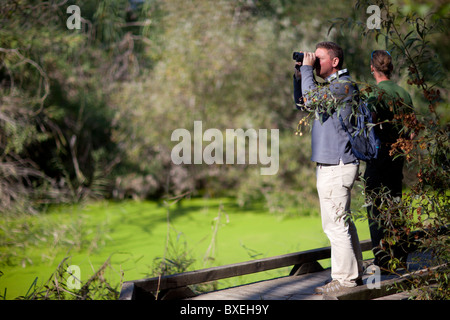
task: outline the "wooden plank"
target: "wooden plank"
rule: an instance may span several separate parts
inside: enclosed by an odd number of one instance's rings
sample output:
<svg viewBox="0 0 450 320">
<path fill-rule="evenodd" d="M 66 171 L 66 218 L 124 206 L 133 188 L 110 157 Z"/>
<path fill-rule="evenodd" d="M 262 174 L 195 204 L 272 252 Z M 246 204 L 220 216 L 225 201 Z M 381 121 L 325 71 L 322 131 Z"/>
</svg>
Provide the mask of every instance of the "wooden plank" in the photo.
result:
<svg viewBox="0 0 450 320">
<path fill-rule="evenodd" d="M 372 244 L 371 240 L 364 240 L 360 242 L 361 249 L 363 252 L 368 251 L 372 249 Z"/>
<path fill-rule="evenodd" d="M 265 271 L 269 270 L 316 260 L 325 259 L 330 257 L 330 248 L 321 248 L 299 253 L 289 254 L 281 256 L 268 258 L 222 266 L 165 276 L 133 281 L 136 286 L 148 291 L 154 291 L 182 287 L 192 284 L 196 284 L 206 282 L 243 275 Z"/>
<path fill-rule="evenodd" d="M 315 294 L 314 289 L 319 286 L 323 285 L 325 281 L 330 277 L 330 269 L 326 269 L 318 272 L 296 276 L 289 276 L 266 280 L 244 285 L 201 294 L 187 300 L 322 300 L 322 295 Z"/>
<path fill-rule="evenodd" d="M 277 256 L 228 265 L 215 267 L 177 274 L 132 281 L 138 287 L 150 292 L 187 286 L 188 285 L 201 283 L 238 276 L 260 272 L 315 261 L 330 258 L 331 250 L 329 246 L 324 248 L 314 249 L 306 251 Z M 365 251 L 370 247 L 370 240 L 361 241 L 362 250 Z"/>
<path fill-rule="evenodd" d="M 126 282 L 124 283 L 123 283 L 119 298 L 119 300 L 134 300 L 134 283 L 132 282 Z"/>
</svg>

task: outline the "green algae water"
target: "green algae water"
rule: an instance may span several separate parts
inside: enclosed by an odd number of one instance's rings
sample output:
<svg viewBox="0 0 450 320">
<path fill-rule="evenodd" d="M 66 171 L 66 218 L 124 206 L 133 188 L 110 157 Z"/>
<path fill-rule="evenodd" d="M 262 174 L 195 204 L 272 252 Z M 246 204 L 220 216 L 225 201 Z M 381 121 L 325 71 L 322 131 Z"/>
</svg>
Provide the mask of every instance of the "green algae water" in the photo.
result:
<svg viewBox="0 0 450 320">
<path fill-rule="evenodd" d="M 225 198 L 215 199 L 194 198 L 183 200 L 171 205 L 156 201 L 127 201 L 119 202 L 103 201 L 80 206 L 61 207 L 36 216 L 15 217 L 13 221 L 3 219 L 1 233 L 2 244 L 0 253 L 2 258 L 0 269 L 3 273 L 0 279 L 0 293 L 10 299 L 25 295 L 33 282 L 39 286 L 46 282 L 62 260 L 66 258 L 69 265 L 78 266 L 82 283 L 88 279 L 110 257 L 110 266 L 104 275 L 111 284 L 151 277 L 156 258 L 172 258 L 175 253 L 194 262 L 189 266 L 190 270 L 235 263 L 328 246 L 329 242 L 322 230 L 320 218 L 317 211 L 308 216 L 283 216 L 272 214 L 259 205 L 243 208 L 238 206 L 234 199 Z M 276 270 L 227 279 L 219 281 L 218 289 L 289 274 L 289 267 Z M 370 239 L 367 222 L 356 222 L 360 240 Z M 329 261 L 325 260 L 320 263 L 325 267 L 329 267 Z"/>
</svg>

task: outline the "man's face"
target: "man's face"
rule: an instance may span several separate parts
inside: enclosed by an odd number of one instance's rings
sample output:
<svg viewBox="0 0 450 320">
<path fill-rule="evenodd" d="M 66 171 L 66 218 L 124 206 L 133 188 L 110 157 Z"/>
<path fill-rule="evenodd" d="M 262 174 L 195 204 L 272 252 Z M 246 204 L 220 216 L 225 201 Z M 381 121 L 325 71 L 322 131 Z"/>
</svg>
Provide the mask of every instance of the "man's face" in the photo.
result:
<svg viewBox="0 0 450 320">
<path fill-rule="evenodd" d="M 319 62 L 316 66 L 316 71 L 319 76 L 325 79 L 326 78 L 337 71 L 335 69 L 337 66 L 339 58 L 331 58 L 331 57 L 327 49 L 323 48 L 319 48 L 315 50 L 315 55 Z"/>
</svg>

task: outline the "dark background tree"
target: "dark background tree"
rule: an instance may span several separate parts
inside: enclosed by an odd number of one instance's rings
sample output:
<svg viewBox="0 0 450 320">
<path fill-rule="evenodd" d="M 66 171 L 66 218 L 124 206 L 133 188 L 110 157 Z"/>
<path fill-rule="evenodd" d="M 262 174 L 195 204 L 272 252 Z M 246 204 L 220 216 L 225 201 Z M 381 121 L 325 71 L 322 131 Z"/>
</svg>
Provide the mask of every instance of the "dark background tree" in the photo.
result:
<svg viewBox="0 0 450 320">
<path fill-rule="evenodd" d="M 315 196 L 308 136 L 298 137 L 293 134 L 302 115 L 294 107 L 292 95 L 292 50 L 314 50 L 315 43 L 325 40 L 337 41 L 345 50 L 345 64 L 357 81 L 371 81 L 368 64 L 371 50 L 387 45 L 378 38 L 360 35 L 369 31 L 363 26 L 368 16 L 365 3 L 350 1 L 160 1 L 24 1 L 6 0 L 0 6 L 0 90 L 1 210 L 34 210 L 45 204 L 78 201 L 92 197 L 143 198 L 182 194 L 234 195 L 241 204 L 263 199 L 270 210 L 283 212 L 287 207 L 300 206 Z M 280 169 L 275 177 L 263 177 L 256 165 L 222 166 L 194 165 L 174 165 L 169 156 L 174 143 L 170 141 L 171 133 L 178 128 L 192 129 L 194 120 L 202 120 L 204 128 L 280 129 Z M 433 18 L 442 21 L 444 27 L 427 33 L 427 59 L 444 66 L 436 70 L 424 64 L 422 69 L 441 78 L 448 76 L 449 55 L 442 44 L 448 42 L 448 5 L 443 2 L 395 1 L 401 10 L 423 11 L 422 16 L 434 13 Z M 80 6 L 82 21 L 80 30 L 68 30 L 66 8 L 72 4 Z M 399 64 L 395 78 L 405 85 L 408 77 L 404 64 Z M 329 28 L 342 21 L 338 17 L 346 17 L 346 26 L 355 26 L 358 20 L 363 28 Z M 422 95 L 410 87 L 418 108 L 423 105 Z M 441 98 L 448 98 L 448 88 L 440 88 Z M 393 53 L 401 62 L 405 55 L 398 51 Z"/>
</svg>

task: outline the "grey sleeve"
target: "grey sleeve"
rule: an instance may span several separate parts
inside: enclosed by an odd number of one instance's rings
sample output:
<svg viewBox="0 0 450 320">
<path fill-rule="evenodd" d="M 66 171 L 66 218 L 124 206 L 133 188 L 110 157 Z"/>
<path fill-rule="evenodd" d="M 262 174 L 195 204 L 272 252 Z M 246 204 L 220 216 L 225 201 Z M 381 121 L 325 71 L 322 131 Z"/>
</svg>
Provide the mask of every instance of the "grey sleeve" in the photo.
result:
<svg viewBox="0 0 450 320">
<path fill-rule="evenodd" d="M 314 98 L 317 102 L 321 100 L 328 89 L 325 87 L 319 87 L 314 77 L 313 72 L 313 67 L 305 65 L 306 66 L 301 66 L 302 79 L 301 83 L 301 87 L 303 95 L 304 105 L 307 107 L 311 106 Z"/>
<path fill-rule="evenodd" d="M 301 87 L 303 96 L 307 95 L 310 91 L 315 89 L 317 88 L 317 84 L 315 80 L 314 81 L 313 70 L 313 66 L 304 65 L 300 68 L 302 76 L 301 83 Z"/>
</svg>

